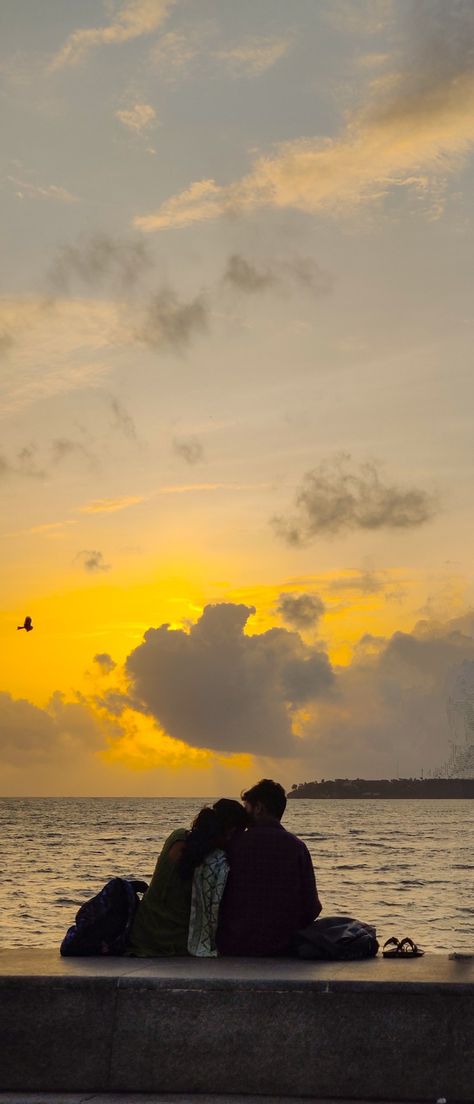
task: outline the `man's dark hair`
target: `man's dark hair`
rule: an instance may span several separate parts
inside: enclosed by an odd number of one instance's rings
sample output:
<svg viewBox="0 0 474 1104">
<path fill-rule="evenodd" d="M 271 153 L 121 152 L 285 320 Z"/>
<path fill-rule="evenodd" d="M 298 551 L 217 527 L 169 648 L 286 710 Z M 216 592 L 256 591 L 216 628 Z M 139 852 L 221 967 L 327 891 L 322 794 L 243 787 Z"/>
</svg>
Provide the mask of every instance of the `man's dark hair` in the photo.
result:
<svg viewBox="0 0 474 1104">
<path fill-rule="evenodd" d="M 280 784 L 270 779 L 262 779 L 258 783 L 248 790 L 242 792 L 241 799 L 247 802 L 254 807 L 258 801 L 264 806 L 269 815 L 281 819 L 285 810 L 287 801 L 285 791 Z"/>
</svg>

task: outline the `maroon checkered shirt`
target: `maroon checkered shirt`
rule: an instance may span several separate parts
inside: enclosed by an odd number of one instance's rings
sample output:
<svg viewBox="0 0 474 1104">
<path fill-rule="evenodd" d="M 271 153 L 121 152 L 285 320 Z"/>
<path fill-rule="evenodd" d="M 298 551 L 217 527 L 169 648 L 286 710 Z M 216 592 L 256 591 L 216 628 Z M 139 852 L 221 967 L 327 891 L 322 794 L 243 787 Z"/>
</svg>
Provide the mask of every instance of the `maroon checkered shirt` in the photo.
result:
<svg viewBox="0 0 474 1104">
<path fill-rule="evenodd" d="M 228 847 L 230 870 L 220 910 L 216 945 L 220 954 L 238 956 L 273 955 L 284 954 L 289 948 L 292 937 L 297 930 L 308 925 L 321 911 L 312 862 L 307 847 L 299 838 L 285 830 L 274 818 L 257 822 L 248 831 L 236 834 Z"/>
</svg>

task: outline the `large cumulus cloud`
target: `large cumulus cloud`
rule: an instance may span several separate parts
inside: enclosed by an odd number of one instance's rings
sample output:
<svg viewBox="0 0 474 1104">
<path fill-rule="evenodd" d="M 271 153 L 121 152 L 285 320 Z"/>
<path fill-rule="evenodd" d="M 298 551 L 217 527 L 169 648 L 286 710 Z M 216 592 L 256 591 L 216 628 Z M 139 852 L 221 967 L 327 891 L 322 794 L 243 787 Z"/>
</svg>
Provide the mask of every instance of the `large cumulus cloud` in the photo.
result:
<svg viewBox="0 0 474 1104">
<path fill-rule="evenodd" d="M 52 696 L 46 708 L 41 708 L 24 699 L 16 699 L 6 692 L 0 692 L 0 763 L 5 767 L 55 767 L 60 761 L 64 763 L 88 753 L 94 753 L 105 748 L 104 728 L 85 700 L 79 697 L 74 701 L 66 701 L 63 695 L 57 691 Z"/>
<path fill-rule="evenodd" d="M 253 607 L 229 603 L 206 606 L 201 617 L 188 631 L 170 629 L 167 624 L 146 631 L 143 642 L 127 657 L 126 670 L 130 683 L 130 698 L 135 708 L 153 716 L 168 734 L 192 746 L 203 747 L 225 752 L 246 752 L 277 757 L 297 754 L 299 742 L 295 732 L 298 710 L 308 703 L 325 696 L 333 683 L 333 672 L 326 653 L 306 645 L 297 633 L 278 628 L 254 635 L 245 635 L 244 630 L 249 618 L 255 611 Z"/>
<path fill-rule="evenodd" d="M 400 775 L 418 775 L 422 771 L 437 769 L 449 759 L 452 741 L 462 748 L 469 741 L 474 743 L 474 615 L 470 614 L 442 624 L 419 622 L 411 633 L 397 632 L 387 639 L 368 637 L 362 639 L 351 664 L 337 671 L 337 694 L 320 703 L 317 715 L 308 718 L 305 730 L 307 764 L 305 771 L 307 777 L 390 777 Z"/>
</svg>

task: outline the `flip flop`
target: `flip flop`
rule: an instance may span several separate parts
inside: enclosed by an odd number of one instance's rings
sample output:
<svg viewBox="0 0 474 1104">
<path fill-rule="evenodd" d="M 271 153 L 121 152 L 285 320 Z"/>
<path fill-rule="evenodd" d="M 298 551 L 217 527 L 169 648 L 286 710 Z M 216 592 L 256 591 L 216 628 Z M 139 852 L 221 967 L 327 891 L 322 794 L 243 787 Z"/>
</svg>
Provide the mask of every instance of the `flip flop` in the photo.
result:
<svg viewBox="0 0 474 1104">
<path fill-rule="evenodd" d="M 390 937 L 383 946 L 382 953 L 383 957 L 403 959 L 423 956 L 425 952 L 415 944 L 413 940 L 409 937 L 405 937 L 400 941 L 394 937 Z"/>
<path fill-rule="evenodd" d="M 420 957 L 424 955 L 424 950 L 418 947 L 410 937 L 405 937 L 400 941 L 399 948 L 399 953 L 404 957 Z"/>
<path fill-rule="evenodd" d="M 390 937 L 383 946 L 382 953 L 382 957 L 392 958 L 399 957 L 400 953 L 400 943 L 398 939 L 394 937 Z M 391 949 L 385 949 L 387 948 L 393 948 Z"/>
</svg>

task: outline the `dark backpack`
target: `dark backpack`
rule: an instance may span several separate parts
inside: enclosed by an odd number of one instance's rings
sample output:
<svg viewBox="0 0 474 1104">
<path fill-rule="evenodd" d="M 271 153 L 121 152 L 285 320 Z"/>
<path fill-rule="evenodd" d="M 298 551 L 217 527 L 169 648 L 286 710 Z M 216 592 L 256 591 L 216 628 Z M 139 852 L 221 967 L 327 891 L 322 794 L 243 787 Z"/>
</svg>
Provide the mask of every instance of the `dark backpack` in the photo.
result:
<svg viewBox="0 0 474 1104">
<path fill-rule="evenodd" d="M 140 900 L 138 894 L 146 892 L 148 886 L 146 882 L 115 877 L 106 883 L 99 893 L 81 906 L 76 915 L 75 924 L 69 928 L 60 946 L 60 954 L 65 957 L 71 956 L 120 955 L 127 949 L 129 932 Z"/>
<path fill-rule="evenodd" d="M 355 960 L 375 957 L 379 948 L 375 928 L 366 923 L 350 917 L 341 916 L 323 918 L 313 921 L 308 927 L 296 933 L 296 953 L 299 958 L 331 961 L 338 960 Z"/>
</svg>

